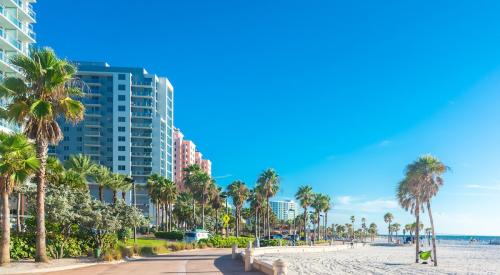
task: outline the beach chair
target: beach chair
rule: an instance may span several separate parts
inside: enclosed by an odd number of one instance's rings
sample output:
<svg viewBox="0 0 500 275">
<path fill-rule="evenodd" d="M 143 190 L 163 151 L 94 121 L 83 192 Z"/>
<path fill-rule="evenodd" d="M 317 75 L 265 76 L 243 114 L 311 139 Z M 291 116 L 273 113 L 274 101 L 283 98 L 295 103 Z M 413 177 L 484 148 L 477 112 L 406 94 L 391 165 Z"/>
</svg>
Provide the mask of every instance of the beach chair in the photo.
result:
<svg viewBox="0 0 500 275">
<path fill-rule="evenodd" d="M 430 259 L 432 261 L 433 261 L 432 258 L 432 251 L 430 250 L 428 251 L 420 251 L 419 253 L 419 257 L 423 262 L 421 263 L 426 264 L 428 263 L 426 262 Z"/>
</svg>

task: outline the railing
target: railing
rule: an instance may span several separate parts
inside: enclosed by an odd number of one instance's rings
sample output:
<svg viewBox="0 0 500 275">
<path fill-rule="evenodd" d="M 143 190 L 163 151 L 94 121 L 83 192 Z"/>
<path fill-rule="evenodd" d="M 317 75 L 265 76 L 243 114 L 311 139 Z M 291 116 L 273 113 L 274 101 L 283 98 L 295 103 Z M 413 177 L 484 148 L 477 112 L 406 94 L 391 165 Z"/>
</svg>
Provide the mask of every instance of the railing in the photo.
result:
<svg viewBox="0 0 500 275">
<path fill-rule="evenodd" d="M 132 102 L 131 104 L 132 106 L 147 107 L 151 107 L 152 105 L 152 103 L 144 102 Z"/>
<path fill-rule="evenodd" d="M 150 151 L 149 153 L 143 152 L 131 152 L 131 155 L 134 156 L 147 157 L 151 157 L 152 155 L 152 154 Z"/>
<path fill-rule="evenodd" d="M 150 123 L 133 123 L 132 122 L 131 127 L 142 128 L 152 128 L 152 124 Z"/>
<path fill-rule="evenodd" d="M 132 165 L 141 166 L 149 166 L 153 163 L 151 162 L 146 162 L 132 161 L 132 163 L 131 161 Z"/>
<path fill-rule="evenodd" d="M 152 147 L 152 144 L 150 143 L 144 143 L 136 142 L 132 142 L 131 144 L 132 146 L 147 147 Z"/>
<path fill-rule="evenodd" d="M 141 117 L 145 117 L 152 118 L 153 116 L 153 114 L 151 113 L 146 113 L 136 112 L 132 112 L 132 116 Z"/>
<path fill-rule="evenodd" d="M 141 134 L 133 133 L 130 135 L 134 138 L 152 138 L 152 134 Z"/>
<path fill-rule="evenodd" d="M 153 97 L 152 93 L 151 92 L 141 91 L 132 91 L 132 96 L 138 96 Z"/>
</svg>

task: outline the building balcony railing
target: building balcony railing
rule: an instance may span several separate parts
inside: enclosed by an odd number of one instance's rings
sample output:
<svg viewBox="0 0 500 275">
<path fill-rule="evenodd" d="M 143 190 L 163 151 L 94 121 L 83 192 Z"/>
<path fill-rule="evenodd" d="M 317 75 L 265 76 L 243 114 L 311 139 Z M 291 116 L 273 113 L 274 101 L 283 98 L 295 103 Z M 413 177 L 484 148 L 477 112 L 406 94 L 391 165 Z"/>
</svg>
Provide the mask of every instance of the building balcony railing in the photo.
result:
<svg viewBox="0 0 500 275">
<path fill-rule="evenodd" d="M 152 103 L 146 102 L 131 102 L 131 106 L 134 107 L 152 107 Z"/>
<path fill-rule="evenodd" d="M 131 123 L 131 127 L 134 128 L 152 128 L 152 123 Z"/>
<path fill-rule="evenodd" d="M 152 138 L 152 134 L 136 133 L 132 132 L 131 134 L 132 138 Z"/>
<path fill-rule="evenodd" d="M 152 153 L 151 152 L 147 153 L 149 152 L 131 152 L 131 155 L 137 157 L 151 157 L 152 155 Z"/>
<path fill-rule="evenodd" d="M 132 166 L 151 166 L 152 164 L 152 162 L 137 161 L 133 161 L 131 162 Z"/>
<path fill-rule="evenodd" d="M 151 175 L 151 172 L 143 171 L 133 171 L 131 172 L 132 176 L 147 176 Z"/>
<path fill-rule="evenodd" d="M 146 91 L 132 91 L 132 96 L 147 97 L 153 97 L 153 96 L 152 92 Z"/>
<path fill-rule="evenodd" d="M 153 116 L 153 114 L 152 113 L 136 112 L 132 112 L 132 116 L 139 117 L 143 117 L 152 118 Z"/>
<path fill-rule="evenodd" d="M 152 146 L 152 144 L 150 143 L 136 142 L 132 142 L 131 145 L 135 147 L 144 147 L 151 148 Z"/>
</svg>

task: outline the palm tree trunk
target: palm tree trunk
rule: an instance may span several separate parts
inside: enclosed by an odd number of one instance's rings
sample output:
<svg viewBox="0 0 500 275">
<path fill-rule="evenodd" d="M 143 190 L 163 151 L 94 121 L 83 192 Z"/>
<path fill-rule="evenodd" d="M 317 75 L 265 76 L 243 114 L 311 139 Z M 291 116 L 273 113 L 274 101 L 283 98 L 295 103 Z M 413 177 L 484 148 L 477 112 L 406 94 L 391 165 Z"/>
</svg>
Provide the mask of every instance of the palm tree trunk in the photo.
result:
<svg viewBox="0 0 500 275">
<path fill-rule="evenodd" d="M 113 192 L 113 204 L 117 204 L 116 203 L 118 199 L 117 191 L 115 189 Z"/>
<path fill-rule="evenodd" d="M 215 233 L 217 236 L 218 232 L 219 225 L 218 220 L 218 208 L 216 208 L 215 211 Z"/>
<path fill-rule="evenodd" d="M 270 240 L 271 233 L 270 218 L 270 212 L 269 201 L 269 197 L 267 197 L 267 217 L 266 219 L 267 223 L 268 239 Z"/>
<path fill-rule="evenodd" d="M 204 231 L 205 227 L 205 202 L 204 195 L 202 195 L 202 228 Z"/>
<path fill-rule="evenodd" d="M 432 247 L 433 251 L 432 253 L 434 264 L 434 266 L 437 266 L 437 262 L 436 245 L 436 239 L 434 225 L 433 218 L 431 210 L 431 206 L 430 201 L 427 201 L 427 205 L 430 222 L 431 226 L 432 240 Z"/>
<path fill-rule="evenodd" d="M 16 230 L 18 233 L 21 232 L 21 207 L 22 201 L 21 194 L 22 193 L 18 192 L 17 197 L 17 209 L 16 226 Z"/>
<path fill-rule="evenodd" d="M 416 219 L 416 228 L 415 233 L 416 251 L 416 263 L 419 263 L 419 254 L 420 250 L 419 239 L 419 226 L 420 222 L 419 211 L 419 201 L 417 200 L 415 211 Z"/>
<path fill-rule="evenodd" d="M 20 220 L 21 224 L 21 231 L 24 231 L 22 227 L 22 226 L 24 223 L 25 207 L 25 195 L 23 194 L 21 194 L 21 210 L 20 214 L 21 214 Z"/>
<path fill-rule="evenodd" d="M 36 155 L 40 162 L 40 166 L 38 170 L 37 177 L 37 184 L 36 207 L 36 251 L 35 262 L 49 262 L 47 255 L 46 250 L 46 240 L 45 217 L 45 193 L 46 173 L 46 169 L 48 150 L 48 141 L 42 138 L 37 138 L 36 143 Z"/>
<path fill-rule="evenodd" d="M 392 242 L 391 241 L 391 224 L 389 221 L 388 226 L 388 243 Z"/>
<path fill-rule="evenodd" d="M 104 200 L 103 194 L 104 192 L 102 184 L 101 186 L 100 184 L 98 188 L 99 192 L 99 199 L 102 203 Z"/>
<path fill-rule="evenodd" d="M 193 221 L 192 221 L 194 229 L 196 229 L 196 204 L 194 197 L 193 200 Z"/>
<path fill-rule="evenodd" d="M 124 202 L 126 199 L 126 192 L 124 191 L 122 191 L 122 198 Z"/>
<path fill-rule="evenodd" d="M 327 229 L 327 226 L 328 222 L 327 224 L 327 219 L 328 215 L 327 217 L 328 213 L 326 211 L 325 214 L 325 218 L 324 222 L 325 226 L 324 224 L 325 230 L 325 237 L 327 237 L 328 233 L 326 227 Z"/>
<path fill-rule="evenodd" d="M 157 199 L 156 204 L 156 230 L 159 230 L 159 203 Z"/>
<path fill-rule="evenodd" d="M 255 212 L 255 230 L 254 228 L 255 233 L 253 234 L 255 234 L 255 238 L 259 237 L 257 236 L 258 224 L 258 210 L 256 207 Z"/>
<path fill-rule="evenodd" d="M 0 258 L 0 265 L 4 266 L 10 264 L 10 215 L 9 202 L 9 198 L 7 190 L 7 182 L 2 187 L 1 193 L 2 201 L 2 212 L 3 216 L 2 223 L 2 240 L 1 244 L 2 246 L 0 252 L 1 253 Z"/>
<path fill-rule="evenodd" d="M 306 242 L 307 240 L 307 227 L 306 229 L 307 225 L 307 207 L 304 207 L 304 234 Z"/>
</svg>

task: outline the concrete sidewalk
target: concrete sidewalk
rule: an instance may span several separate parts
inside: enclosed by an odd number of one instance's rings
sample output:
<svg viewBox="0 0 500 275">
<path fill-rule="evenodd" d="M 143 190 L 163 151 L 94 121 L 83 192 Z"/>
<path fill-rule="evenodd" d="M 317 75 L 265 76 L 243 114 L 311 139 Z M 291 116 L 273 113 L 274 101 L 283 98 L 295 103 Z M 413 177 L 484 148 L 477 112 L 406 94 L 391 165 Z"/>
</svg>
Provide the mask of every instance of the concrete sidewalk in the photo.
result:
<svg viewBox="0 0 500 275">
<path fill-rule="evenodd" d="M 115 264 L 101 264 L 80 268 L 62 271 L 47 272 L 38 270 L 30 270 L 24 274 L 40 274 L 52 275 L 75 274 L 75 275 L 100 274 L 146 275 L 169 274 L 209 274 L 254 275 L 263 275 L 259 272 L 244 272 L 243 263 L 239 260 L 232 260 L 231 255 L 231 249 L 203 249 L 199 250 L 195 250 L 178 252 L 165 255 L 146 257 L 127 262 Z"/>
</svg>

